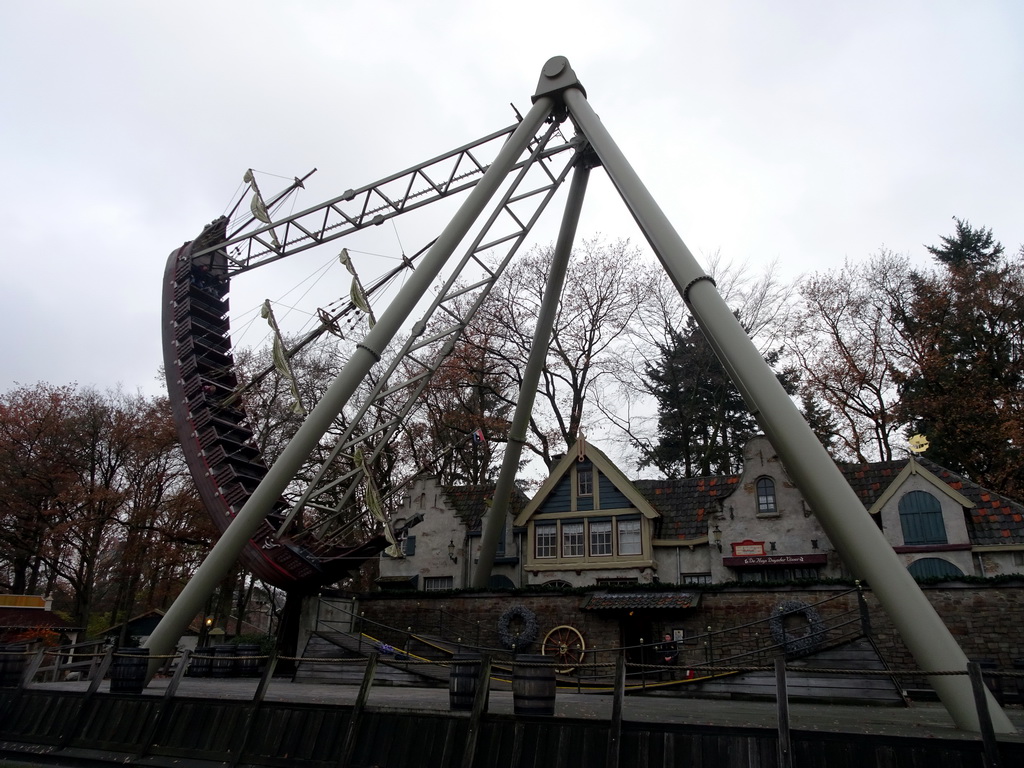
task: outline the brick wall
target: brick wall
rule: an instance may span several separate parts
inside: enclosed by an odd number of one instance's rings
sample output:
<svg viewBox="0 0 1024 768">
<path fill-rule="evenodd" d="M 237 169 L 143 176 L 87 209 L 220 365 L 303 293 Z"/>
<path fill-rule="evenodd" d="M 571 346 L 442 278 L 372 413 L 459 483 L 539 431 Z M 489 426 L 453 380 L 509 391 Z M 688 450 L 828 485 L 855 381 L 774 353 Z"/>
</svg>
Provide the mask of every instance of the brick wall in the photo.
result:
<svg viewBox="0 0 1024 768">
<path fill-rule="evenodd" d="M 369 595 L 359 598 L 358 610 L 367 621 L 367 633 L 377 632 L 388 642 L 404 642 L 401 630 L 411 627 L 412 631 L 487 647 L 499 647 L 497 628 L 499 618 L 511 605 L 522 605 L 536 614 L 540 639 L 556 625 L 571 625 L 581 632 L 589 648 L 613 648 L 622 644 L 621 614 L 583 610 L 590 595 L 568 594 L 516 595 L 481 593 L 452 596 L 421 593 L 414 596 Z M 708 626 L 715 633 L 726 630 L 734 649 L 751 650 L 772 644 L 766 620 L 778 604 L 791 599 L 815 606 L 827 625 L 843 618 L 856 623 L 859 619 L 856 595 L 845 588 L 824 587 L 801 589 L 781 587 L 777 589 L 732 588 L 702 594 L 699 606 L 694 610 L 646 613 L 654 640 L 670 629 L 685 629 L 692 640 L 682 650 L 696 657 L 703 653 Z M 999 586 L 951 585 L 924 588 L 925 593 L 969 658 L 994 660 L 1000 669 L 1013 669 L 1014 660 L 1024 659 L 1024 585 Z M 895 669 L 911 669 L 917 666 L 870 590 L 864 591 L 874 638 L 888 664 Z"/>
</svg>

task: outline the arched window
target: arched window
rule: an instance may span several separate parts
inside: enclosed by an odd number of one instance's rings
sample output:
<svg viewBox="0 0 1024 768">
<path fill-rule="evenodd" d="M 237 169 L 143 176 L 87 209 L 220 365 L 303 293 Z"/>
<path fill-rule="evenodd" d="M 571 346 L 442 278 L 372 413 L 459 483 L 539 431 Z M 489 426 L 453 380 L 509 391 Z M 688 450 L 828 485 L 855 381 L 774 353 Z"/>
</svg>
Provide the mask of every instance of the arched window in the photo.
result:
<svg viewBox="0 0 1024 768">
<path fill-rule="evenodd" d="M 571 589 L 573 585 L 569 582 L 561 579 L 553 579 L 543 583 L 542 586 L 554 589 Z"/>
<path fill-rule="evenodd" d="M 924 491 L 911 491 L 901 496 L 898 507 L 905 545 L 923 545 L 948 543 L 939 500 L 931 494 Z"/>
<path fill-rule="evenodd" d="M 757 501 L 757 515 L 777 515 L 778 513 L 776 502 L 775 487 L 774 481 L 766 476 L 758 479 L 756 483 Z"/>
<path fill-rule="evenodd" d="M 958 578 L 964 575 L 960 569 L 948 561 L 940 558 L 923 558 L 913 562 L 907 569 L 916 581 L 928 579 L 947 578 Z"/>
</svg>

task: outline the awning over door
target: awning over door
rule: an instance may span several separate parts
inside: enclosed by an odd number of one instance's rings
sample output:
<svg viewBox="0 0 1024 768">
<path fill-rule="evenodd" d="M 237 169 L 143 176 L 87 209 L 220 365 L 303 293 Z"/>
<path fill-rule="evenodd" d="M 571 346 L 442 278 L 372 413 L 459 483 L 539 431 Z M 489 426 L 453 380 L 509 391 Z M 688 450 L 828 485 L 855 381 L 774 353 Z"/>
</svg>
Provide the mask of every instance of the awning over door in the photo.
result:
<svg viewBox="0 0 1024 768">
<path fill-rule="evenodd" d="M 617 593 L 592 596 L 584 606 L 582 610 L 622 610 L 626 611 L 645 610 L 676 610 L 693 608 L 697 607 L 700 597 L 700 592 L 660 592 L 658 593 Z"/>
</svg>

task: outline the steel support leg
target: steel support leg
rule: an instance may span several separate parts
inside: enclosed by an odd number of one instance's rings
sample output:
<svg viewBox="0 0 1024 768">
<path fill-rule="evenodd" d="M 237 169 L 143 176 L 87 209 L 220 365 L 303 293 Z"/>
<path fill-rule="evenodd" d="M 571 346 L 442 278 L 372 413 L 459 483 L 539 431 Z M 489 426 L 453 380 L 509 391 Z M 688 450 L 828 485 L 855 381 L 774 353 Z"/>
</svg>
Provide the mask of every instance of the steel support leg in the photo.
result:
<svg viewBox="0 0 1024 768">
<path fill-rule="evenodd" d="M 923 671 L 966 671 L 968 660 L 954 638 L 867 512 L 729 308 L 612 139 L 580 89 L 569 86 L 562 95 L 571 117 L 597 154 L 607 173 L 680 293 L 687 302 L 706 337 L 795 482 L 845 562 L 859 578 L 866 579 Z M 969 679 L 965 676 L 935 676 L 928 678 L 958 727 L 967 730 L 980 730 Z M 989 693 L 989 704 L 996 732 L 1014 733 L 1011 722 Z"/>
<path fill-rule="evenodd" d="M 538 99 L 416 269 L 411 274 L 395 299 L 360 343 L 350 359 L 242 508 L 157 626 L 146 644 L 154 656 L 167 654 L 173 649 L 191 621 L 201 610 L 206 600 L 237 560 L 241 551 L 329 428 L 420 300 L 427 292 L 445 264 L 498 189 L 552 111 L 554 99 L 546 97 Z M 159 660 L 150 663 L 150 678 L 155 672 Z"/>
<path fill-rule="evenodd" d="M 509 505 L 540 378 L 546 358 L 559 301 L 566 277 L 568 265 L 577 229 L 590 171 L 587 158 L 578 156 L 573 173 L 561 226 L 556 242 L 528 360 L 523 373 L 522 382 L 492 503 L 484 518 L 478 562 L 472 581 L 473 588 L 485 588 L 488 584 L 496 553 L 498 540 L 503 524 L 507 520 Z"/>
</svg>

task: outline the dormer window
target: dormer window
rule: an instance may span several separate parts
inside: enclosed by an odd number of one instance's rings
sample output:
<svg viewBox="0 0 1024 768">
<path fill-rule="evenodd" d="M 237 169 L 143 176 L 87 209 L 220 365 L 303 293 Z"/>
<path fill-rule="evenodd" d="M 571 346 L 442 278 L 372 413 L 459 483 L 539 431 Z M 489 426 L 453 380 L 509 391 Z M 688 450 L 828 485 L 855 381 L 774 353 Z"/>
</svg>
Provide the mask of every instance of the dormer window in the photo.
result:
<svg viewBox="0 0 1024 768">
<path fill-rule="evenodd" d="M 775 485 L 773 480 L 768 477 L 763 477 L 758 479 L 756 483 L 757 503 L 757 516 L 776 516 L 779 514 L 776 502 Z"/>
<path fill-rule="evenodd" d="M 593 496 L 593 468 L 589 466 L 587 467 L 578 467 L 576 471 L 577 483 L 577 496 Z"/>
</svg>

